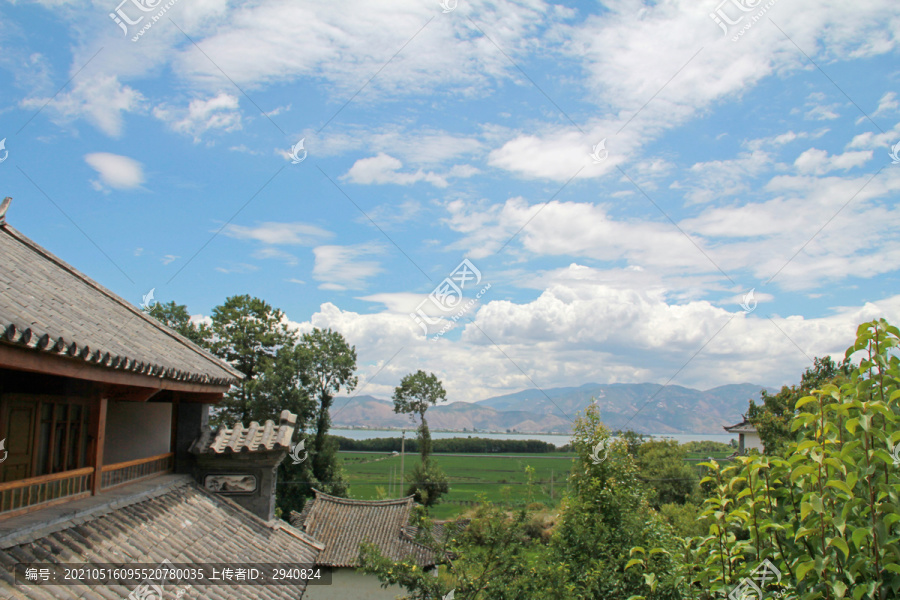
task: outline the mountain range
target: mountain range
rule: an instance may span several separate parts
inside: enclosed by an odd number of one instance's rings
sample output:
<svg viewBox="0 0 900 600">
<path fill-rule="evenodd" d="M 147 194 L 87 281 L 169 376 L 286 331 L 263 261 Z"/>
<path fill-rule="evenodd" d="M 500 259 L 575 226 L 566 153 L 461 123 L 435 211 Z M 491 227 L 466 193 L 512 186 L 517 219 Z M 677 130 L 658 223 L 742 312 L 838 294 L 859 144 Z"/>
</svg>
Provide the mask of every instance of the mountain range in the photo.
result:
<svg viewBox="0 0 900 600">
<path fill-rule="evenodd" d="M 637 432 L 658 434 L 725 433 L 722 427 L 740 422 L 750 399 L 758 401 L 762 388 L 775 393 L 773 388 L 748 383 L 726 385 L 703 391 L 680 386 L 645 383 L 641 384 L 586 384 L 581 386 L 526 390 L 473 402 L 453 402 L 430 407 L 426 416 L 431 429 L 494 431 L 512 431 L 526 433 L 570 433 L 573 418 L 594 401 L 599 405 L 601 418 L 610 429 L 631 429 Z M 394 413 L 392 401 L 365 395 L 336 399 L 331 409 L 332 425 L 336 427 L 397 428 L 414 428 L 410 416 Z"/>
</svg>

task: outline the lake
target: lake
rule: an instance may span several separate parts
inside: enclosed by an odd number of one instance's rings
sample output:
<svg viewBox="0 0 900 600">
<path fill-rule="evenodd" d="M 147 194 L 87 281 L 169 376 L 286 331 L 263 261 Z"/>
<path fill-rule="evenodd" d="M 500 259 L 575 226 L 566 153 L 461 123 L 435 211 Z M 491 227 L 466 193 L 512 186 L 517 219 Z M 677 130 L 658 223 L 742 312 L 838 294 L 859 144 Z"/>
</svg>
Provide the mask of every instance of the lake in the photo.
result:
<svg viewBox="0 0 900 600">
<path fill-rule="evenodd" d="M 552 434 L 496 433 L 431 431 L 432 439 L 464 438 L 471 437 L 504 440 L 537 440 L 558 446 L 563 446 L 571 441 L 571 435 Z M 330 434 L 356 440 L 362 440 L 376 438 L 401 438 L 401 430 L 349 429 L 330 428 Z M 666 438 L 675 440 L 681 443 L 692 441 L 715 441 L 727 444 L 733 439 L 737 439 L 737 436 L 730 434 L 652 434 L 656 438 Z M 412 428 L 406 431 L 408 439 L 416 438 L 416 430 Z"/>
</svg>

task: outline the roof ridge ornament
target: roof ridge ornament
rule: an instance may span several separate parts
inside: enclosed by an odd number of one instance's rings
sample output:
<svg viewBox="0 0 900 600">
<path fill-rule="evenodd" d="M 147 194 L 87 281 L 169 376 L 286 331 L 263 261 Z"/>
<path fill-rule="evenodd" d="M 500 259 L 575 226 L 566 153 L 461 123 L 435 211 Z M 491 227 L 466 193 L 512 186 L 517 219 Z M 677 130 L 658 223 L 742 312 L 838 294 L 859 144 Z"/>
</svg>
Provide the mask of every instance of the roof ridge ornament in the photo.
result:
<svg viewBox="0 0 900 600">
<path fill-rule="evenodd" d="M 0 205 L 0 226 L 6 225 L 6 218 L 5 220 L 6 213 L 11 203 L 12 199 L 11 197 L 5 197 Z"/>
</svg>

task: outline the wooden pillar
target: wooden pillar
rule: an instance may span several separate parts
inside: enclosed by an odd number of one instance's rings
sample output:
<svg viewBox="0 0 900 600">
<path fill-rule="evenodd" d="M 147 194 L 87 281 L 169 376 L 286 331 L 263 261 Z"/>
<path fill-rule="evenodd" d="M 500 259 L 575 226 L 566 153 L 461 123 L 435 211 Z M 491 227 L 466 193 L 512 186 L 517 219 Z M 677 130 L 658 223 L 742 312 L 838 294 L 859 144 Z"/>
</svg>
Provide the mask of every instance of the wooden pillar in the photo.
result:
<svg viewBox="0 0 900 600">
<path fill-rule="evenodd" d="M 96 400 L 92 407 L 90 427 L 90 433 L 92 440 L 92 455 L 91 466 L 94 467 L 94 475 L 92 487 L 92 494 L 97 495 L 101 490 L 103 455 L 105 443 L 105 435 L 107 411 L 107 399 L 104 394 Z"/>
<path fill-rule="evenodd" d="M 178 419 L 180 399 L 180 393 L 176 391 L 172 394 L 173 398 L 171 414 L 170 443 L 170 453 L 176 453 L 176 446 L 178 427 Z"/>
</svg>

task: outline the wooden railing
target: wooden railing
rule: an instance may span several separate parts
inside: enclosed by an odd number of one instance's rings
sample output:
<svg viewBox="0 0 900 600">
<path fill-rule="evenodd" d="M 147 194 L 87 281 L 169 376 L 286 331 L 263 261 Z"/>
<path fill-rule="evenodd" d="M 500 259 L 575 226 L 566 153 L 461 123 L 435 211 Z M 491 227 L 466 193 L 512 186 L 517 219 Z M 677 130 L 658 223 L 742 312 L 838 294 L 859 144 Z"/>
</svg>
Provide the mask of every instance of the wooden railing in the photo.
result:
<svg viewBox="0 0 900 600">
<path fill-rule="evenodd" d="M 166 453 L 155 456 L 102 466 L 101 489 L 104 490 L 140 479 L 173 471 L 174 459 L 174 453 Z"/>
<path fill-rule="evenodd" d="M 16 481 L 0 483 L 0 515 L 5 517 L 26 512 L 61 502 L 72 500 L 90 495 L 93 478 L 94 468 L 88 467 L 80 469 Z"/>
</svg>

